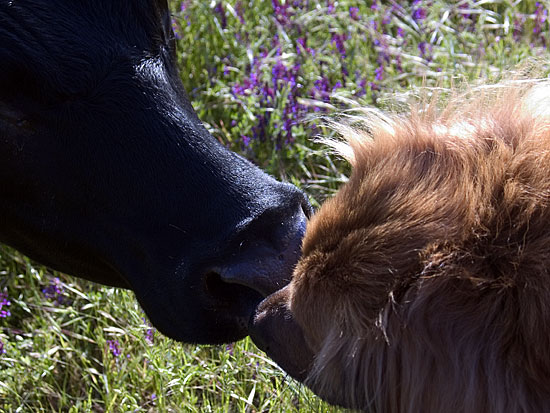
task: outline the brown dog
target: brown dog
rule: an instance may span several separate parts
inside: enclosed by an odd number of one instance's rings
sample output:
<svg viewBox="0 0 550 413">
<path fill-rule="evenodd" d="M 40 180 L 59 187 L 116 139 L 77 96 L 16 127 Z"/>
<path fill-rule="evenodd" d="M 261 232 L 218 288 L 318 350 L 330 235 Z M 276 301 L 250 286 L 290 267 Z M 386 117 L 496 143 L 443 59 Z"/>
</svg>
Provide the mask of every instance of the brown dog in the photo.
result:
<svg viewBox="0 0 550 413">
<path fill-rule="evenodd" d="M 436 110 L 433 103 L 405 117 L 368 111 L 360 129 L 343 126 L 340 132 L 346 137 L 353 170 L 351 177 L 334 198 L 325 203 L 309 223 L 303 245 L 303 254 L 290 285 L 264 300 L 251 325 L 251 337 L 285 370 L 329 402 L 375 412 L 550 412 L 550 82 L 515 83 L 474 91 L 470 96 L 451 100 L 443 110 Z"/>
</svg>

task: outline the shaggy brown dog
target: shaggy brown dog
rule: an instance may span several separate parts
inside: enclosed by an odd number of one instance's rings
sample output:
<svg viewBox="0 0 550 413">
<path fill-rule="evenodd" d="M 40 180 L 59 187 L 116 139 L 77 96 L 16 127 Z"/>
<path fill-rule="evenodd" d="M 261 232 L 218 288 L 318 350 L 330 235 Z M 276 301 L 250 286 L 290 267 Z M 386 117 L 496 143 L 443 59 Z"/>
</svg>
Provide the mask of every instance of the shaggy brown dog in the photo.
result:
<svg viewBox="0 0 550 413">
<path fill-rule="evenodd" d="M 489 91 L 477 90 L 468 98 L 455 99 L 441 111 L 430 105 L 406 117 L 367 111 L 361 129 L 344 126 L 340 129 L 349 144 L 349 158 L 354 168 L 350 178 L 333 199 L 325 203 L 309 223 L 303 245 L 303 254 L 290 285 L 264 300 L 250 328 L 253 339 L 291 375 L 304 382 L 329 402 L 376 412 L 550 412 L 550 83 L 499 85 Z"/>
</svg>

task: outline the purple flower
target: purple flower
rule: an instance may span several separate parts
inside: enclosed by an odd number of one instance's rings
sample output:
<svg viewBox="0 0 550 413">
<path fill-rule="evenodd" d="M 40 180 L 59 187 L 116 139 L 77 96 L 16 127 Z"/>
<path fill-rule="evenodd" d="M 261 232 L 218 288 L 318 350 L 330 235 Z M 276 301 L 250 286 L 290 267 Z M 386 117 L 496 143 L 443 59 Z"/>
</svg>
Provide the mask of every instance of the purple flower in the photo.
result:
<svg viewBox="0 0 550 413">
<path fill-rule="evenodd" d="M 248 136 L 244 135 L 241 135 L 242 140 L 245 147 L 248 147 L 250 143 L 250 139 L 251 140 Z"/>
<path fill-rule="evenodd" d="M 284 121 L 282 126 L 282 130 L 286 132 L 289 136 L 293 122 L 292 118 L 288 116 L 290 111 L 288 108 L 292 106 L 287 106 L 285 107 L 284 116 Z"/>
<path fill-rule="evenodd" d="M 513 27 L 513 37 L 516 42 L 522 41 L 521 40 L 521 35 L 523 31 L 523 26 L 525 23 L 525 17 L 520 15 L 521 16 L 517 16 L 514 20 Z"/>
<path fill-rule="evenodd" d="M 259 80 L 258 75 L 256 72 L 252 72 L 250 75 L 249 79 L 246 79 L 246 83 L 248 84 L 248 88 L 252 89 L 256 87 L 259 83 Z"/>
<path fill-rule="evenodd" d="M 309 47 L 307 47 L 307 38 L 303 37 L 299 37 L 297 40 L 297 47 L 296 45 L 297 54 L 301 54 L 303 48 L 303 50 L 304 50 L 313 56 L 315 55 L 315 50 Z"/>
<path fill-rule="evenodd" d="M 172 18 L 171 22 L 174 35 L 176 39 L 181 39 L 182 37 L 181 33 L 181 29 L 177 20 L 178 19 Z"/>
<path fill-rule="evenodd" d="M 272 88 L 266 83 L 265 83 L 260 92 L 266 100 L 273 99 L 275 96 L 275 90 Z"/>
<path fill-rule="evenodd" d="M 389 9 L 384 13 L 384 16 L 382 20 L 382 25 L 388 25 L 391 21 L 392 17 L 392 13 L 394 9 L 393 7 Z M 385 29 L 384 32 L 386 32 Z"/>
<path fill-rule="evenodd" d="M 419 21 L 420 21 L 426 18 L 427 14 L 427 12 L 426 10 L 422 8 L 419 8 L 414 11 L 413 16 L 414 20 Z"/>
<path fill-rule="evenodd" d="M 149 344 L 153 344 L 155 328 L 151 327 L 147 329 L 145 338 L 146 340 Z"/>
<path fill-rule="evenodd" d="M 144 324 L 148 327 L 146 331 L 145 338 L 145 339 L 148 344 L 153 344 L 154 335 L 155 329 L 148 321 L 145 317 L 142 317 L 142 320 Z"/>
<path fill-rule="evenodd" d="M 547 19 L 548 10 L 545 9 L 543 5 L 539 2 L 536 2 L 535 19 L 535 25 L 533 29 L 533 34 L 537 34 L 541 33 L 543 24 L 544 24 Z"/>
<path fill-rule="evenodd" d="M 355 84 L 359 86 L 360 88 L 364 89 L 367 81 L 362 70 L 356 70 L 355 73 Z"/>
<path fill-rule="evenodd" d="M 290 2 L 284 2 L 283 4 L 278 0 L 272 0 L 272 4 L 275 16 L 278 22 L 284 25 L 289 23 L 292 16 L 289 9 L 290 5 Z"/>
<path fill-rule="evenodd" d="M 245 23 L 242 1 L 238 0 L 235 6 L 235 11 L 240 22 L 243 26 Z"/>
<path fill-rule="evenodd" d="M 380 46 L 376 48 L 378 52 L 377 62 L 381 65 L 383 62 L 390 63 L 391 59 L 391 56 L 389 46 L 385 38 L 383 37 L 382 36 L 381 40 L 375 39 L 373 42 L 375 46 Z"/>
<path fill-rule="evenodd" d="M 245 95 L 246 87 L 243 86 L 238 83 L 235 83 L 232 87 L 232 92 L 234 96 L 243 96 Z"/>
<path fill-rule="evenodd" d="M 328 102 L 329 100 L 330 94 L 329 92 L 330 88 L 328 79 L 326 77 L 322 77 L 322 78 L 315 81 L 314 84 L 314 88 L 312 91 L 312 95 L 315 97 L 320 97 L 323 101 Z"/>
<path fill-rule="evenodd" d="M 420 56 L 425 59 L 429 61 L 431 61 L 432 58 L 431 53 L 432 49 L 432 45 L 424 41 L 419 43 L 417 47 L 420 52 Z"/>
<path fill-rule="evenodd" d="M 471 15 L 468 11 L 470 7 L 469 2 L 462 2 L 458 7 L 462 16 L 463 20 L 468 20 L 471 16 Z"/>
<path fill-rule="evenodd" d="M 346 51 L 345 47 L 344 42 L 346 39 L 346 35 L 344 34 L 336 34 L 336 33 L 332 35 L 332 41 L 335 45 L 342 58 L 344 58 L 345 60 L 346 55 Z"/>
<path fill-rule="evenodd" d="M 221 19 L 221 25 L 222 29 L 225 29 L 227 25 L 227 19 L 224 7 L 222 1 L 218 2 L 214 8 L 214 12 L 218 14 L 220 14 L 219 15 Z"/>
<path fill-rule="evenodd" d="M 258 123 L 253 127 L 252 132 L 253 130 L 253 135 L 252 139 L 257 140 L 264 141 L 266 136 L 266 129 L 269 123 L 270 118 L 271 116 L 271 112 L 264 112 L 263 114 L 259 116 Z"/>
<path fill-rule="evenodd" d="M 349 14 L 351 18 L 351 19 L 356 20 L 356 21 L 360 19 L 359 16 L 359 11 L 358 7 L 350 7 L 349 10 Z"/>
<path fill-rule="evenodd" d="M 375 80 L 378 81 L 383 80 L 383 78 L 384 70 L 382 64 L 375 69 Z"/>
<path fill-rule="evenodd" d="M 115 358 L 118 358 L 121 354 L 120 345 L 118 340 L 107 340 L 107 343 L 111 352 Z"/>
<path fill-rule="evenodd" d="M 183 16 L 187 24 L 187 26 L 190 26 L 191 24 L 190 18 L 186 11 L 189 6 L 189 1 L 191 0 L 184 0 L 186 1 L 182 1 L 180 8 L 181 13 Z"/>
<path fill-rule="evenodd" d="M 276 64 L 273 66 L 272 71 L 272 75 L 275 83 L 280 79 L 284 79 L 286 72 L 286 68 L 284 64 L 279 60 L 278 60 Z"/>
<path fill-rule="evenodd" d="M 418 22 L 424 20 L 427 16 L 427 12 L 426 8 L 422 7 L 421 2 L 422 4 L 422 0 L 414 0 L 413 5 L 418 7 L 413 8 L 413 19 Z"/>
<path fill-rule="evenodd" d="M 58 277 L 56 277 L 50 281 L 49 285 L 42 289 L 42 292 L 48 300 L 53 300 L 55 304 L 62 304 L 66 303 L 66 298 L 68 298 L 64 295 L 65 289 L 63 284 Z"/>
<path fill-rule="evenodd" d="M 10 316 L 11 312 L 7 309 L 11 304 L 11 303 L 8 299 L 7 293 L 5 292 L 1 292 L 0 295 L 0 318 L 5 318 Z"/>
<path fill-rule="evenodd" d="M 6 354 L 6 350 L 3 342 L 0 338 L 0 355 L 4 354 L 5 352 Z"/>
<path fill-rule="evenodd" d="M 358 83 L 359 88 L 361 88 L 354 94 L 358 97 L 361 97 L 365 95 L 366 95 L 366 85 L 367 81 L 366 78 L 362 78 Z"/>
<path fill-rule="evenodd" d="M 369 82 L 369 85 L 372 91 L 377 91 L 381 90 L 381 88 L 378 82 L 382 80 L 383 80 L 384 71 L 384 67 L 381 63 L 375 70 L 375 77 L 373 82 Z"/>
<path fill-rule="evenodd" d="M 401 56 L 399 55 L 395 57 L 395 61 L 396 69 L 397 69 L 399 73 L 403 73 L 403 69 L 402 65 Z"/>
<path fill-rule="evenodd" d="M 377 0 L 373 0 L 371 7 L 371 10 L 379 10 L 379 6 Z"/>
<path fill-rule="evenodd" d="M 302 49 L 307 51 L 306 40 L 304 37 L 299 37 L 296 42 L 297 42 L 296 49 L 297 54 L 301 54 Z"/>
</svg>

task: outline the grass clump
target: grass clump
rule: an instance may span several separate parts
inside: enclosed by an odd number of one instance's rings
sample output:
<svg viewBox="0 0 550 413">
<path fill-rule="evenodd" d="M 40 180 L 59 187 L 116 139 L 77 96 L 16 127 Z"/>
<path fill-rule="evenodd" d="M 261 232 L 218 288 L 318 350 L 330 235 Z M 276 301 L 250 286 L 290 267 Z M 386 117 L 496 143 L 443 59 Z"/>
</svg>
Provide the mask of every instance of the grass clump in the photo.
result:
<svg viewBox="0 0 550 413">
<path fill-rule="evenodd" d="M 407 92 L 419 86 L 447 86 L 458 78 L 467 80 L 498 76 L 503 70 L 517 65 L 529 57 L 545 55 L 548 30 L 547 10 L 541 3 L 529 2 L 418 1 L 408 2 L 354 1 L 348 0 L 300 1 L 266 0 L 246 1 L 236 0 L 215 2 L 184 1 L 174 5 L 174 28 L 178 37 L 183 81 L 201 118 L 209 125 L 213 134 L 232 149 L 241 152 L 260 166 L 279 176 L 296 179 L 313 187 L 311 193 L 316 198 L 322 198 L 342 182 L 336 169 L 322 156 L 311 154 L 311 137 L 319 132 L 319 117 L 353 105 L 383 105 L 397 94 Z M 322 182 L 331 184 L 319 189 Z"/>
<path fill-rule="evenodd" d="M 178 62 L 184 84 L 199 115 L 214 136 L 232 150 L 236 150 L 272 174 L 301 186 L 317 205 L 344 181 L 346 169 L 312 142 L 312 137 L 324 131 L 320 118 L 355 105 L 385 106 L 413 92 L 420 85 L 445 87 L 460 79 L 497 78 L 501 73 L 532 57 L 546 57 L 549 32 L 546 3 L 531 1 L 444 1 L 383 2 L 379 1 L 235 0 L 212 2 L 188 0 L 171 3 L 178 46 Z M 209 412 L 336 412 L 340 409 L 325 405 L 304 388 L 288 378 L 248 340 L 225 346 L 182 345 L 159 335 L 150 325 L 130 292 L 95 285 L 47 270 L 7 247 L 0 247 L 0 411 L 123 412 Z"/>
</svg>

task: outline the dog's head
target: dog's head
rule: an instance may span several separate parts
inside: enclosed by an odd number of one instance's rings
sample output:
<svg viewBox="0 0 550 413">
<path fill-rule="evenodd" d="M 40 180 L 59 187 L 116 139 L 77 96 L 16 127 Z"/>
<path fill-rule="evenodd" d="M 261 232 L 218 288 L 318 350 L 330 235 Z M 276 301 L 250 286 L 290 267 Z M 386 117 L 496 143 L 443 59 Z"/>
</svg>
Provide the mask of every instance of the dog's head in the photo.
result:
<svg viewBox="0 0 550 413">
<path fill-rule="evenodd" d="M 388 115 L 368 110 L 359 124 L 339 127 L 348 144 L 343 149 L 354 167 L 349 182 L 310 219 L 303 244 L 303 254 L 289 286 L 267 298 L 259 308 L 251 329 L 253 339 L 291 375 L 309 385 L 318 395 L 335 404 L 379 411 L 484 411 L 543 410 L 550 405 L 550 362 L 546 354 L 550 345 L 550 238 L 548 230 L 550 222 L 550 92 L 547 84 L 536 86 L 503 86 L 496 92 L 479 92 L 479 96 L 456 98 L 441 111 L 429 106 L 408 116 Z"/>
</svg>

